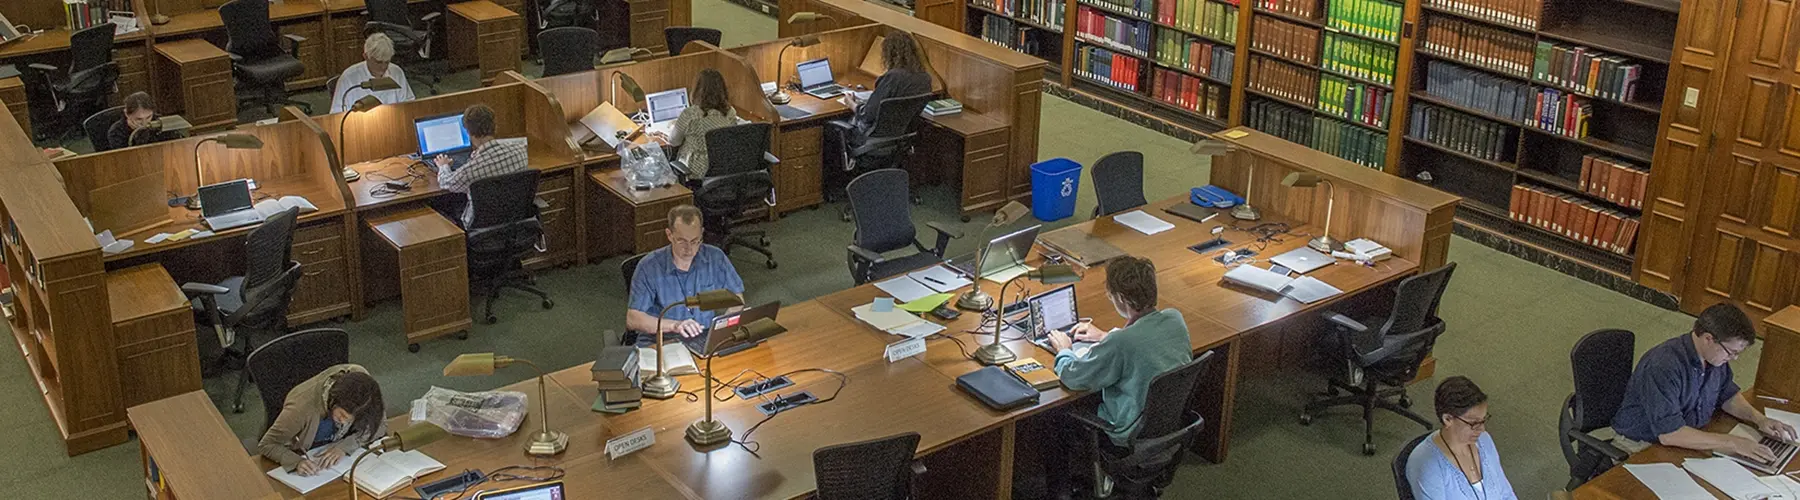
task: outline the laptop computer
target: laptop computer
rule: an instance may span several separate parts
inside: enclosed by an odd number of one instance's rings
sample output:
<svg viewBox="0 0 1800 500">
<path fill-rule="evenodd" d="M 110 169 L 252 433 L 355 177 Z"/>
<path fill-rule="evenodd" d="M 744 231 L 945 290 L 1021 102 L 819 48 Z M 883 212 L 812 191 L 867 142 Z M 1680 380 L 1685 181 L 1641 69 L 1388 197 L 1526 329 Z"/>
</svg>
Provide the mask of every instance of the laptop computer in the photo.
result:
<svg viewBox="0 0 1800 500">
<path fill-rule="evenodd" d="M 12 23 L 2 14 L 0 14 L 0 45 L 19 40 L 25 37 L 25 34 L 17 30 L 16 26 Z"/>
<path fill-rule="evenodd" d="M 1301 247 L 1271 258 L 1271 262 L 1285 267 L 1295 272 L 1303 275 L 1333 263 L 1334 259 L 1309 247 Z"/>
<path fill-rule="evenodd" d="M 1766 474 L 1774 475 L 1781 474 L 1800 449 L 1796 444 L 1785 441 L 1775 437 L 1765 436 L 1753 428 L 1742 424 L 1739 424 L 1730 431 L 1730 435 L 1754 439 L 1771 450 L 1776 458 L 1772 461 L 1766 462 L 1754 458 L 1741 456 L 1733 453 L 1715 452 L 1717 456 L 1729 458 L 1753 470 Z"/>
<path fill-rule="evenodd" d="M 265 219 L 253 206 L 248 179 L 239 179 L 200 187 L 197 194 L 201 200 L 203 220 L 211 230 L 218 231 L 260 223 Z"/>
<path fill-rule="evenodd" d="M 445 114 L 414 119 L 415 131 L 419 145 L 420 159 L 430 165 L 435 165 L 432 159 L 441 154 L 450 157 L 453 161 L 449 169 L 453 171 L 466 164 L 472 151 L 472 143 L 470 135 L 463 125 L 463 112 Z"/>
<path fill-rule="evenodd" d="M 801 89 L 805 93 L 820 99 L 831 99 L 843 94 L 844 90 L 841 86 L 835 83 L 828 58 L 820 58 L 798 63 L 796 71 Z"/>
<path fill-rule="evenodd" d="M 542 483 L 490 491 L 484 491 L 476 494 L 474 500 L 565 500 L 567 497 L 564 490 L 564 483 L 558 480 Z"/>
<path fill-rule="evenodd" d="M 781 301 L 772 301 L 764 304 L 730 313 L 716 316 L 705 333 L 691 338 L 680 338 L 680 342 L 684 344 L 692 354 L 703 355 L 707 348 L 712 331 L 728 328 L 766 318 L 772 319 L 776 318 L 781 305 Z M 753 347 L 756 343 L 744 343 L 724 348 L 714 355 L 722 356 Z"/>
<path fill-rule="evenodd" d="M 1013 328 L 1024 332 L 1027 339 L 1035 345 L 1055 354 L 1055 350 L 1048 341 L 1048 332 L 1053 331 L 1067 332 L 1080 321 L 1077 306 L 1076 294 L 1073 283 L 1028 297 L 1025 302 L 1028 313 L 1012 323 Z M 1084 355 L 1093 344 L 1092 342 L 1073 342 L 1072 349 L 1079 355 Z"/>
<path fill-rule="evenodd" d="M 673 127 L 676 120 L 689 104 L 687 88 L 680 88 L 646 95 L 646 106 L 650 119 L 650 124 L 646 128 L 646 132 L 669 134 L 673 131 Z"/>
<path fill-rule="evenodd" d="M 1013 269 L 1025 267 L 1024 261 L 1039 233 L 1042 225 L 1034 225 L 1015 232 L 993 238 L 985 248 L 989 251 L 979 259 L 981 263 L 981 276 L 996 276 Z M 979 250 L 951 258 L 947 265 L 952 269 L 972 278 L 974 277 Z"/>
</svg>

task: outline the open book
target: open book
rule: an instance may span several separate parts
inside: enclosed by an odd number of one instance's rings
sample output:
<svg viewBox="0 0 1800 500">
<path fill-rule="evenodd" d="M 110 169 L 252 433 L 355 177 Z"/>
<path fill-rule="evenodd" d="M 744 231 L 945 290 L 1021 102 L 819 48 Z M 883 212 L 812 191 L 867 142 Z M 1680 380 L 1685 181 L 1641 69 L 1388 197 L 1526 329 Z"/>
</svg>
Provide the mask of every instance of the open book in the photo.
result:
<svg viewBox="0 0 1800 500">
<path fill-rule="evenodd" d="M 443 464 L 417 450 L 400 452 L 390 452 L 364 460 L 356 469 L 355 478 L 355 486 L 377 498 L 384 498 L 409 486 L 418 478 L 446 468 Z"/>
<path fill-rule="evenodd" d="M 254 205 L 254 209 L 265 218 L 272 217 L 290 208 L 298 208 L 301 214 L 317 211 L 316 206 L 301 196 L 285 196 L 278 199 L 265 200 Z"/>
<path fill-rule="evenodd" d="M 670 376 L 694 374 L 700 373 L 692 355 L 685 345 L 681 343 L 667 343 L 662 346 L 664 359 L 664 364 Z M 639 369 L 641 374 L 654 374 L 656 370 L 656 352 L 648 347 L 639 347 Z"/>
</svg>

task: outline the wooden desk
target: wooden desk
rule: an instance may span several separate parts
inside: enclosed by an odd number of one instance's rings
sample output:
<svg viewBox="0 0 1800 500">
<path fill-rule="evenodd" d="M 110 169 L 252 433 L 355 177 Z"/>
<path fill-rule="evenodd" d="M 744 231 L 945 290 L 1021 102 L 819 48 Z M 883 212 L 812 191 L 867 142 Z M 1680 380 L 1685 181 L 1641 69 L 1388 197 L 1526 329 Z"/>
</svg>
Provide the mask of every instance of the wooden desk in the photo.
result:
<svg viewBox="0 0 1800 500">
<path fill-rule="evenodd" d="M 18 76 L 4 79 L 0 79 L 0 102 L 4 102 L 7 109 L 21 128 L 29 131 L 31 126 L 28 102 L 22 80 Z"/>
<path fill-rule="evenodd" d="M 586 233 L 590 239 L 588 243 L 588 259 L 601 259 L 616 255 L 648 252 L 669 244 L 664 232 L 667 227 L 667 211 L 679 205 L 693 203 L 693 194 L 687 187 L 677 184 L 640 191 L 631 188 L 622 169 L 615 167 L 591 171 L 588 180 L 601 189 L 590 205 L 587 219 L 590 225 Z"/>
<path fill-rule="evenodd" d="M 1573 495 L 1574 500 L 1616 500 L 1655 499 L 1655 494 L 1620 465 L 1605 472 L 1574 490 Z M 1709 458 L 1715 456 L 1708 452 L 1657 445 L 1653 445 L 1643 451 L 1633 454 L 1626 460 L 1626 464 L 1670 463 L 1679 467 L 1682 461 L 1689 458 Z M 1711 422 L 1702 429 L 1708 432 L 1727 433 L 1740 421 L 1722 411 L 1717 413 Z M 1751 397 L 1750 403 L 1759 409 L 1774 408 L 1790 411 L 1800 411 L 1800 405 L 1791 404 L 1777 404 L 1758 398 Z M 1729 499 L 1726 495 L 1704 480 L 1694 477 L 1695 482 L 1719 499 Z M 1789 463 L 1784 473 L 1800 472 L 1800 461 Z M 1745 387 L 1745 391 L 1752 391 L 1755 387 Z"/>
<path fill-rule="evenodd" d="M 152 263 L 108 272 L 106 278 L 120 377 L 124 403 L 129 407 L 201 389 L 202 385 L 193 315 L 189 302 L 165 269 L 159 264 Z"/>
<path fill-rule="evenodd" d="M 403 303 L 403 329 L 408 349 L 417 353 L 420 342 L 454 332 L 466 332 L 470 326 L 469 282 L 464 231 L 429 207 L 415 207 L 365 218 L 363 271 L 364 300 L 371 302 L 393 296 L 397 292 Z M 397 281 L 390 279 L 397 272 Z"/>
<path fill-rule="evenodd" d="M 286 88 L 293 90 L 320 86 L 331 76 L 336 75 L 341 69 L 361 60 L 360 52 L 354 59 L 338 60 L 330 59 L 328 32 L 326 28 L 327 10 L 318 0 L 286 0 L 280 3 L 271 3 L 269 7 L 270 17 L 279 35 L 295 35 L 301 37 L 299 58 L 305 67 L 304 73 L 289 82 Z M 157 44 L 167 43 L 161 39 L 183 39 L 199 35 L 222 39 L 208 34 L 224 29 L 223 22 L 216 8 L 201 8 L 191 10 L 201 5 L 166 8 L 163 12 L 171 17 L 170 22 L 161 26 L 150 26 Z M 286 39 L 277 41 L 285 52 L 289 43 Z M 166 79 L 159 74 L 158 79 Z"/>
<path fill-rule="evenodd" d="M 155 44 L 155 51 L 161 56 L 155 60 L 156 73 L 165 77 L 159 81 L 157 108 L 165 114 L 181 114 L 200 131 L 212 130 L 234 124 L 237 118 L 237 104 L 235 99 L 221 98 L 233 92 L 234 82 L 229 54 L 201 38 Z"/>
<path fill-rule="evenodd" d="M 146 484 L 150 498 L 213 499 L 253 499 L 260 500 L 281 498 L 255 461 L 220 459 L 240 455 L 244 449 L 204 391 L 194 391 L 132 407 L 128 411 L 131 423 L 139 431 Z"/>
<path fill-rule="evenodd" d="M 1755 393 L 1760 394 L 1792 401 L 1800 401 L 1800 306 L 1789 306 L 1763 319 L 1763 334 L 1765 342 L 1762 347 L 1755 380 Z"/>
<path fill-rule="evenodd" d="M 501 72 L 518 69 L 524 33 L 524 18 L 518 14 L 488 0 L 475 0 L 448 5 L 448 10 L 452 14 L 447 22 L 450 62 L 452 68 L 479 67 L 483 84 L 491 83 Z"/>
<path fill-rule="evenodd" d="M 148 30 L 141 30 L 116 37 L 111 57 L 119 69 L 117 91 L 109 99 L 110 105 L 119 105 L 124 97 L 138 91 L 150 91 L 149 44 Z M 71 32 L 66 28 L 55 28 L 0 46 L 0 62 L 21 66 L 32 63 L 43 62 L 66 68 L 69 60 L 63 54 L 69 48 Z M 28 134 L 32 132 L 26 105 L 27 98 L 21 86 L 16 95 L 9 95 L 6 81 L 0 81 L 0 100 L 4 100 L 20 125 Z M 57 20 L 61 20 L 60 2 L 57 2 Z M 11 22 L 21 23 L 20 17 L 8 17 Z M 28 23 L 34 27 L 40 24 Z"/>
</svg>

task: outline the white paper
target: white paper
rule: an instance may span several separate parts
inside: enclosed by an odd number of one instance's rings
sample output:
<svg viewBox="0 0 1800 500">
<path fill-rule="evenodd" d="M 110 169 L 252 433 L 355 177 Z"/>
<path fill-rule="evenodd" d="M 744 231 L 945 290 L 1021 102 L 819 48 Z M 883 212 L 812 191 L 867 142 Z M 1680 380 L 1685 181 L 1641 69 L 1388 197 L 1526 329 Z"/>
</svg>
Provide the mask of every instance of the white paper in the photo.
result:
<svg viewBox="0 0 1800 500">
<path fill-rule="evenodd" d="M 1773 491 L 1756 479 L 1755 475 L 1737 462 L 1727 458 L 1688 458 L 1683 463 L 1683 467 L 1695 475 L 1706 481 L 1735 500 L 1762 500 L 1773 494 Z"/>
<path fill-rule="evenodd" d="M 1329 284 L 1309 276 L 1303 276 L 1292 281 L 1281 291 L 1283 295 L 1306 304 L 1310 304 L 1319 300 L 1342 294 L 1343 292 Z"/>
<path fill-rule="evenodd" d="M 1789 500 L 1800 498 L 1800 483 L 1785 475 L 1777 475 L 1775 476 L 1765 476 L 1757 478 L 1761 483 L 1768 487 L 1778 495 L 1780 499 Z"/>
<path fill-rule="evenodd" d="M 1800 429 L 1800 414 L 1798 414 L 1774 408 L 1765 408 L 1764 413 L 1766 417 L 1788 424 Z"/>
<path fill-rule="evenodd" d="M 1661 500 L 1714 500 L 1713 496 L 1703 488 L 1684 470 L 1671 463 L 1654 463 L 1650 464 L 1624 464 L 1623 467 L 1654 493 Z"/>
<path fill-rule="evenodd" d="M 168 239 L 172 235 L 168 233 L 159 233 L 150 237 L 145 240 L 148 243 L 155 244 L 160 243 Z"/>
<path fill-rule="evenodd" d="M 353 452 L 337 462 L 331 467 L 321 470 L 310 476 L 303 476 L 296 473 L 292 473 L 279 466 L 267 471 L 267 475 L 303 494 L 307 493 L 334 480 L 338 479 L 347 473 L 354 460 L 367 451 L 359 448 Z M 316 457 L 324 453 L 329 449 L 331 445 L 326 445 L 308 451 L 306 457 Z"/>
<path fill-rule="evenodd" d="M 906 275 L 902 275 L 874 284 L 877 288 L 887 293 L 900 302 L 910 302 L 937 292 Z"/>
<path fill-rule="evenodd" d="M 1118 215 L 1113 218 L 1117 222 L 1147 235 L 1152 235 L 1172 229 L 1174 225 L 1140 210 L 1136 210 Z"/>
<path fill-rule="evenodd" d="M 907 275 L 922 284 L 938 292 L 948 293 L 969 285 L 971 281 L 963 277 L 957 272 L 942 265 L 937 265 L 921 270 L 912 272 Z"/>
<path fill-rule="evenodd" d="M 922 320 L 894 329 L 888 330 L 890 334 L 900 335 L 915 339 L 924 337 L 944 331 L 945 327 L 932 322 Z"/>
<path fill-rule="evenodd" d="M 673 375 L 698 374 L 698 369 L 692 356 L 684 344 L 680 343 L 670 343 L 663 346 L 663 362 L 668 374 Z M 656 352 L 648 347 L 640 347 L 638 360 L 640 373 L 652 374 L 656 372 Z"/>
<path fill-rule="evenodd" d="M 899 309 L 886 312 L 874 312 L 872 303 L 864 306 L 859 306 L 852 309 L 858 319 L 880 330 L 887 331 L 906 326 L 912 323 L 923 321 L 906 311 Z"/>
</svg>

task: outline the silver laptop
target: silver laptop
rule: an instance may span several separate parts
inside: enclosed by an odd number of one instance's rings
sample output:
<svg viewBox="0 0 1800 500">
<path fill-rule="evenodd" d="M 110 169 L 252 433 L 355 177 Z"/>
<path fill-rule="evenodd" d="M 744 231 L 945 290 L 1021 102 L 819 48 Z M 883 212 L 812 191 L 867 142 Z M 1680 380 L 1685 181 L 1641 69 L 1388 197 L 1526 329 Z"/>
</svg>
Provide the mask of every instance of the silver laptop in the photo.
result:
<svg viewBox="0 0 1800 500">
<path fill-rule="evenodd" d="M 2 14 L 0 14 L 0 45 L 19 40 L 24 38 L 24 33 L 22 33 Z"/>
<path fill-rule="evenodd" d="M 671 133 L 676 120 L 689 104 L 687 88 L 680 88 L 646 95 L 646 106 L 650 119 L 650 125 L 646 128 L 647 132 L 667 134 Z"/>
<path fill-rule="evenodd" d="M 1034 225 L 1021 230 L 994 238 L 989 242 L 985 256 L 978 256 L 979 250 L 958 256 L 949 261 L 949 267 L 973 279 L 978 257 L 981 265 L 981 276 L 994 276 L 1015 267 L 1022 267 L 1038 235 L 1041 225 Z"/>
<path fill-rule="evenodd" d="M 264 217 L 254 209 L 247 179 L 239 179 L 201 187 L 198 192 L 202 205 L 203 219 L 210 229 L 218 231 L 255 224 L 264 221 Z"/>
<path fill-rule="evenodd" d="M 1716 456 L 1729 458 L 1753 470 L 1772 475 L 1781 474 L 1800 449 L 1800 446 L 1771 436 L 1764 436 L 1754 429 L 1740 423 L 1729 434 L 1754 439 L 1771 450 L 1776 458 L 1772 461 L 1766 462 L 1754 458 L 1741 456 L 1733 453 L 1715 452 Z"/>
<path fill-rule="evenodd" d="M 844 90 L 840 85 L 836 84 L 827 58 L 820 58 L 802 62 L 797 64 L 797 74 L 802 91 L 807 94 L 822 99 L 831 99 L 843 94 Z"/>
<path fill-rule="evenodd" d="M 1333 263 L 1333 257 L 1319 252 L 1309 247 L 1301 247 L 1271 258 L 1271 262 L 1282 266 L 1303 275 Z"/>
</svg>

